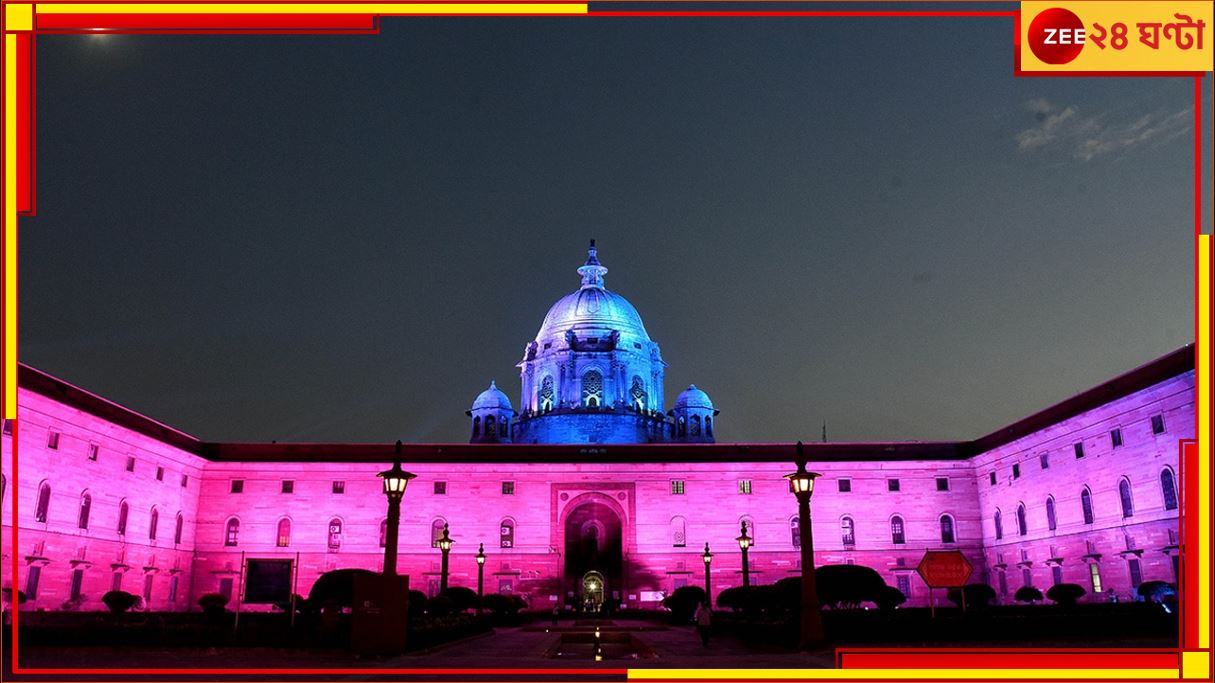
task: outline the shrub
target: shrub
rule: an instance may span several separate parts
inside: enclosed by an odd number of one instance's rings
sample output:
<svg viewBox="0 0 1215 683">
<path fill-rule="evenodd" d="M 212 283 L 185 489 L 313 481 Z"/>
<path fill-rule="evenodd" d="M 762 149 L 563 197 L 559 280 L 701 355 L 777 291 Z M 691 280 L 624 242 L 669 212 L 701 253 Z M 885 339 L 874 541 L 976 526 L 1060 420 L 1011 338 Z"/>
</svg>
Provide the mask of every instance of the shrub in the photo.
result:
<svg viewBox="0 0 1215 683">
<path fill-rule="evenodd" d="M 410 618 L 416 618 L 421 616 L 425 613 L 428 597 L 425 593 L 417 590 L 408 590 L 408 614 Z"/>
<path fill-rule="evenodd" d="M 139 600 L 136 596 L 128 592 L 118 590 L 106 592 L 102 597 L 101 600 L 111 612 L 116 614 L 125 612 L 135 607 Z"/>
<path fill-rule="evenodd" d="M 1150 602 L 1166 602 L 1171 598 L 1175 600 L 1177 596 L 1177 592 L 1174 586 L 1168 583 L 1161 581 L 1148 581 L 1140 584 L 1137 590 L 1138 595 Z"/>
<path fill-rule="evenodd" d="M 462 612 L 476 607 L 479 602 L 479 597 L 476 592 L 469 588 L 460 586 L 450 587 L 440 593 L 440 596 L 448 598 L 451 602 L 454 610 Z"/>
<path fill-rule="evenodd" d="M 214 615 L 221 614 L 225 611 L 225 605 L 230 601 L 228 597 L 218 593 L 208 593 L 203 595 L 198 599 L 198 603 L 204 614 Z"/>
<path fill-rule="evenodd" d="M 662 605 L 671 611 L 673 618 L 679 621 L 686 621 L 690 619 L 698 606 L 706 600 L 706 594 L 701 587 L 688 585 L 678 588 L 669 596 L 662 601 Z"/>
<path fill-rule="evenodd" d="M 455 607 L 453 601 L 445 595 L 440 594 L 427 602 L 427 612 L 430 616 L 441 617 L 446 616 L 452 613 Z"/>
<path fill-rule="evenodd" d="M 889 611 L 906 602 L 907 598 L 898 588 L 887 585 L 880 590 L 873 601 L 881 611 Z"/>
<path fill-rule="evenodd" d="M 64 611 L 75 611 L 80 609 L 80 608 L 87 599 L 86 595 L 81 594 L 73 598 L 70 598 L 63 603 L 60 608 Z"/>
<path fill-rule="evenodd" d="M 1045 596 L 1057 604 L 1066 605 L 1073 605 L 1086 594 L 1086 590 L 1079 585 L 1070 583 L 1059 583 L 1049 588 Z"/>
<path fill-rule="evenodd" d="M 310 604 L 324 607 L 345 608 L 353 608 L 355 576 L 362 574 L 374 576 L 378 574 L 369 570 L 348 568 L 329 571 L 319 576 L 309 592 L 308 599 Z"/>
<path fill-rule="evenodd" d="M 746 604 L 746 589 L 740 586 L 736 586 L 724 590 L 719 593 L 717 597 L 717 607 L 721 608 L 730 609 L 734 611 L 740 611 L 744 609 Z"/>
<path fill-rule="evenodd" d="M 294 607 L 296 612 L 304 614 L 309 613 L 312 607 L 304 596 L 295 593 L 294 598 Z M 292 612 L 292 600 L 286 600 L 274 603 L 274 608 L 287 613 Z"/>
<path fill-rule="evenodd" d="M 1032 586 L 1023 586 L 1017 590 L 1014 596 L 1014 600 L 1021 602 L 1035 603 L 1039 601 L 1043 600 L 1043 595 L 1040 590 Z"/>
<path fill-rule="evenodd" d="M 992 587 L 986 584 L 968 584 L 961 588 L 949 588 L 947 595 L 948 600 L 960 606 L 964 596 L 966 607 L 971 608 L 982 608 L 995 601 L 996 593 Z"/>
<path fill-rule="evenodd" d="M 875 601 L 879 593 L 886 584 L 879 574 L 873 569 L 860 565 L 824 565 L 815 569 L 817 593 L 820 603 L 837 609 L 848 608 L 857 609 L 863 601 Z"/>
<path fill-rule="evenodd" d="M 24 604 L 27 600 L 26 594 L 21 590 L 14 591 L 11 587 L 6 587 L 0 589 L 0 593 L 4 602 L 11 605 L 14 604 L 13 595 L 15 591 L 16 594 L 16 599 L 15 604 Z"/>
</svg>

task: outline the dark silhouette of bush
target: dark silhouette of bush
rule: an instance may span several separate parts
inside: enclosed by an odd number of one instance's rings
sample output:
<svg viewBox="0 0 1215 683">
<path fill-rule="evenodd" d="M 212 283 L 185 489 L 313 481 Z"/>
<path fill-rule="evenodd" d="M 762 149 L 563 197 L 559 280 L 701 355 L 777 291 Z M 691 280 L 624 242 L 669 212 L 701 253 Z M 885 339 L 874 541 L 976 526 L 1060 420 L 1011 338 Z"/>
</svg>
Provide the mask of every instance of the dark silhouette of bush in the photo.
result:
<svg viewBox="0 0 1215 683">
<path fill-rule="evenodd" d="M 1046 597 L 1057 604 L 1064 605 L 1073 605 L 1087 593 L 1085 589 L 1079 585 L 1070 583 L 1059 583 L 1051 587 L 1047 590 Z"/>
<path fill-rule="evenodd" d="M 455 606 L 452 600 L 443 594 L 438 594 L 427 603 L 427 614 L 434 617 L 442 617 L 450 615 L 455 610 Z"/>
<path fill-rule="evenodd" d="M 479 602 L 479 597 L 476 592 L 469 588 L 460 586 L 450 587 L 440 593 L 440 596 L 448 598 L 451 602 L 454 611 L 461 612 L 476 608 Z"/>
<path fill-rule="evenodd" d="M 1159 581 L 1148 581 L 1140 584 L 1137 590 L 1138 595 L 1150 602 L 1167 602 L 1171 597 L 1174 601 L 1177 597 L 1177 592 L 1175 587 L 1167 582 Z"/>
<path fill-rule="evenodd" d="M 16 603 L 17 605 L 24 604 L 27 600 L 27 595 L 22 591 L 18 590 L 14 591 L 11 587 L 5 587 L 0 590 L 0 594 L 2 594 L 3 601 L 11 605 Z M 16 595 L 16 599 L 14 602 L 13 598 L 14 592 Z"/>
<path fill-rule="evenodd" d="M 117 614 L 125 612 L 135 607 L 139 600 L 136 596 L 128 592 L 118 590 L 106 592 L 102 597 L 101 600 L 111 612 Z"/>
<path fill-rule="evenodd" d="M 816 585 L 819 602 L 823 605 L 838 609 L 857 609 L 862 602 L 875 601 L 882 589 L 886 584 L 879 574 L 871 568 L 860 565 L 824 565 L 815 569 Z"/>
<path fill-rule="evenodd" d="M 995 601 L 996 593 L 992 587 L 986 584 L 968 584 L 961 588 L 950 588 L 947 593 L 947 599 L 960 606 L 964 596 L 966 607 L 980 609 Z"/>
<path fill-rule="evenodd" d="M 353 608 L 355 576 L 361 575 L 377 576 L 376 572 L 363 569 L 346 568 L 329 571 L 319 576 L 309 592 L 308 602 L 312 605 L 322 608 Z"/>
<path fill-rule="evenodd" d="M 746 591 L 748 590 L 740 586 L 735 586 L 724 590 L 719 593 L 717 597 L 716 604 L 718 608 L 729 609 L 735 611 L 742 611 L 745 607 L 747 600 Z"/>
<path fill-rule="evenodd" d="M 880 590 L 873 601 L 880 610 L 886 611 L 893 610 L 898 606 L 906 602 L 907 598 L 898 588 L 887 585 Z"/>
<path fill-rule="evenodd" d="M 198 600 L 198 605 L 201 607 L 204 614 L 212 615 L 223 614 L 225 610 L 225 606 L 228 602 L 230 598 L 218 593 L 208 593 L 201 596 Z"/>
<path fill-rule="evenodd" d="M 483 596 L 480 601 L 481 607 L 497 615 L 509 616 L 516 614 L 527 605 L 520 596 L 513 594 L 505 594 L 491 593 Z"/>
<path fill-rule="evenodd" d="M 426 608 L 428 601 L 428 596 L 423 592 L 416 590 L 408 590 L 408 612 L 409 618 L 418 618 L 425 614 Z"/>
<path fill-rule="evenodd" d="M 678 588 L 661 602 L 662 606 L 670 610 L 673 618 L 678 621 L 686 621 L 690 619 L 698 606 L 705 601 L 706 595 L 703 589 L 698 586 L 688 586 Z"/>
<path fill-rule="evenodd" d="M 1035 603 L 1044 599 L 1041 591 L 1033 586 L 1023 586 L 1014 593 L 1014 600 L 1021 602 Z"/>
<path fill-rule="evenodd" d="M 294 598 L 294 608 L 296 612 L 303 614 L 309 613 L 313 607 L 304 596 L 295 593 Z M 273 606 L 277 609 L 290 614 L 292 608 L 292 600 L 286 600 L 277 602 Z"/>
</svg>

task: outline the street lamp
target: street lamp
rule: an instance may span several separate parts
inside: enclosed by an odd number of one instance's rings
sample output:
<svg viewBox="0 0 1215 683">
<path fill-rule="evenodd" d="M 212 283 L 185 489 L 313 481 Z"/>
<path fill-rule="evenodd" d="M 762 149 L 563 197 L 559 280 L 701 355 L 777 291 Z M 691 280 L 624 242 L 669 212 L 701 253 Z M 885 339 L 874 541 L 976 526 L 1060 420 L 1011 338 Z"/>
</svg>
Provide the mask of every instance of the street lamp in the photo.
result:
<svg viewBox="0 0 1215 683">
<path fill-rule="evenodd" d="M 386 525 L 385 556 L 383 574 L 387 576 L 391 576 L 396 574 L 400 517 L 400 503 L 410 480 L 417 476 L 401 469 L 400 460 L 402 443 L 398 439 L 395 449 L 394 465 L 391 469 L 378 473 L 377 477 L 381 478 L 383 483 L 383 490 L 388 500 L 388 513 Z"/>
<path fill-rule="evenodd" d="M 702 557 L 705 569 L 705 588 L 706 598 L 710 606 L 712 605 L 711 578 L 710 566 L 712 559 L 712 554 L 709 548 L 709 544 L 706 542 Z"/>
<path fill-rule="evenodd" d="M 481 543 L 476 557 L 476 561 L 478 565 L 478 585 L 477 592 L 479 598 L 483 595 L 483 588 L 484 566 L 486 559 L 483 542 Z"/>
<path fill-rule="evenodd" d="M 746 521 L 740 521 L 741 535 L 735 539 L 740 547 L 742 559 L 742 571 L 743 587 L 749 587 L 750 582 L 749 577 L 749 573 L 748 550 L 754 540 L 748 536 Z"/>
<path fill-rule="evenodd" d="M 443 529 L 443 536 L 436 542 L 442 553 L 441 569 L 440 588 L 441 592 L 446 590 L 448 586 L 449 553 L 454 542 L 449 536 L 449 525 L 445 523 Z"/>
<path fill-rule="evenodd" d="M 816 587 L 813 542 L 810 511 L 810 501 L 816 479 L 822 475 L 807 471 L 803 444 L 799 441 L 797 445 L 797 471 L 784 477 L 789 480 L 790 490 L 796 497 L 798 502 L 799 536 L 802 574 L 801 593 L 800 648 L 807 649 L 824 640 L 821 610 L 818 600 Z"/>
</svg>

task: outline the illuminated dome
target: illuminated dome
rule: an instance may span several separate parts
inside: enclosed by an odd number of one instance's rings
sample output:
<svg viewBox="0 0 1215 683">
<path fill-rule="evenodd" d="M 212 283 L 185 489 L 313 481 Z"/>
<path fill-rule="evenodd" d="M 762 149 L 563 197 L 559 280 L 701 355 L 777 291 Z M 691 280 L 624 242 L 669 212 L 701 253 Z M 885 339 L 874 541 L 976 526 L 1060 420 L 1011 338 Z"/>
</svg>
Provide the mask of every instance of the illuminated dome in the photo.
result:
<svg viewBox="0 0 1215 683">
<path fill-rule="evenodd" d="M 693 384 L 678 395 L 674 405 L 675 409 L 684 408 L 697 408 L 713 410 L 713 405 L 707 394 Z"/>
<path fill-rule="evenodd" d="M 536 336 L 536 341 L 541 344 L 564 344 L 570 331 L 579 339 L 606 337 L 613 332 L 619 333 L 621 345 L 632 343 L 647 344 L 650 340 L 639 314 L 632 304 L 621 295 L 605 290 L 603 278 L 608 269 L 600 264 L 597 258 L 597 251 L 592 240 L 586 263 L 577 270 L 582 277 L 582 285 L 579 290 L 561 298 L 550 308 Z"/>
<path fill-rule="evenodd" d="M 484 409 L 496 409 L 508 411 L 513 411 L 512 405 L 508 396 L 496 387 L 496 383 L 492 381 L 490 387 L 479 394 L 473 403 L 472 408 L 473 411 Z"/>
</svg>

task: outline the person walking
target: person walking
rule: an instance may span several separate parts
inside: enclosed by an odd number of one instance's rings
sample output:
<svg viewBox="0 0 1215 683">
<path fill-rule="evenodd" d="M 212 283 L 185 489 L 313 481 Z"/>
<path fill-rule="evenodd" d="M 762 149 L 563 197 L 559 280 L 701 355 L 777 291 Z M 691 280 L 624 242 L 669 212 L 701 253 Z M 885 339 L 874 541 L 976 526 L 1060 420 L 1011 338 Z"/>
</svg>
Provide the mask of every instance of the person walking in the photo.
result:
<svg viewBox="0 0 1215 683">
<path fill-rule="evenodd" d="M 706 601 L 699 606 L 695 615 L 696 628 L 704 647 L 708 647 L 712 620 L 712 611 L 709 603 Z"/>
</svg>

